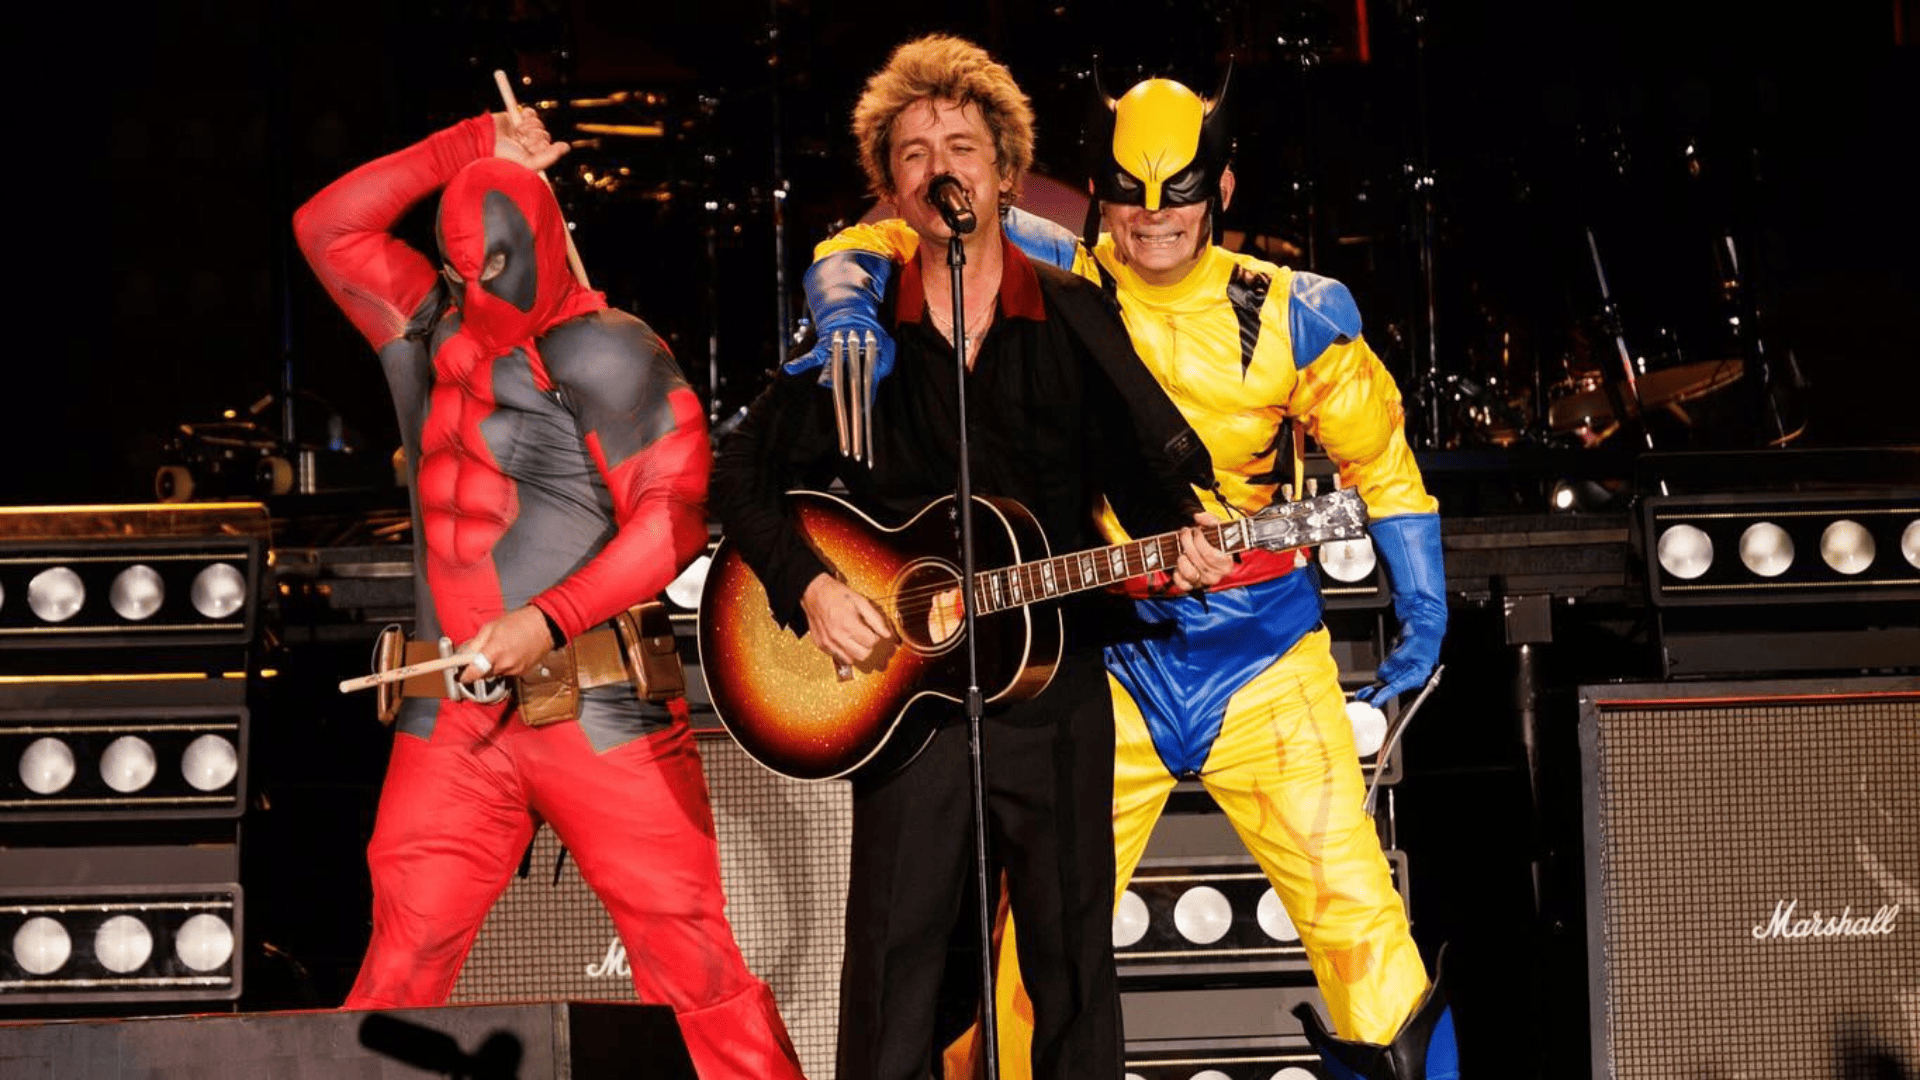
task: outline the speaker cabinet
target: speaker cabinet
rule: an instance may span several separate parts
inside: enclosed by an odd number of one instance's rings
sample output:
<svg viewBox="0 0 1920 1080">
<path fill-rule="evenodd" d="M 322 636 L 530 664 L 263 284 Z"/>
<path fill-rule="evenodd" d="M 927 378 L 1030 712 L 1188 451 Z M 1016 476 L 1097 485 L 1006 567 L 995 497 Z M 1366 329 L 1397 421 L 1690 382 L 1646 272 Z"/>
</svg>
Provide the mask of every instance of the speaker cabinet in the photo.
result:
<svg viewBox="0 0 1920 1080">
<path fill-rule="evenodd" d="M 1779 1080 L 1920 1075 L 1920 677 L 1586 687 L 1580 691 L 1593 1076 L 1598 1080 L 1687 1076 Z"/>
<path fill-rule="evenodd" d="M 714 812 L 730 922 L 749 967 L 770 985 L 808 1077 L 829 1078 L 833 1073 L 844 915 L 851 837 L 851 797 L 844 782 L 802 784 L 770 772 L 749 759 L 729 737 L 702 733 L 698 742 Z M 550 829 L 543 827 L 536 836 L 525 875 L 516 878 L 488 916 L 452 994 L 455 1003 L 507 1000 L 634 999 L 627 958 L 611 920 Z"/>
</svg>

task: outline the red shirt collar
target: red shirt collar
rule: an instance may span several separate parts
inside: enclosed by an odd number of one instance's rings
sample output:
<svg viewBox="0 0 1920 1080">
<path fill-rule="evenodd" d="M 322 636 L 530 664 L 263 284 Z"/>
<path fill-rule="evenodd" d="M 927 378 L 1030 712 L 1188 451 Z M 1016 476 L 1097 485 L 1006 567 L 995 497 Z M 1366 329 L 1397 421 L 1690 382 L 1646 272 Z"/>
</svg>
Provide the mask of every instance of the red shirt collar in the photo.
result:
<svg viewBox="0 0 1920 1080">
<path fill-rule="evenodd" d="M 1021 250 L 1009 241 L 1002 232 L 1003 267 L 998 296 L 999 310 L 1004 317 L 1044 321 L 1045 311 L 1034 266 Z M 896 303 L 895 318 L 898 323 L 921 322 L 924 316 L 925 302 L 920 259 L 918 253 L 905 264 L 900 277 L 900 287 Z"/>
</svg>

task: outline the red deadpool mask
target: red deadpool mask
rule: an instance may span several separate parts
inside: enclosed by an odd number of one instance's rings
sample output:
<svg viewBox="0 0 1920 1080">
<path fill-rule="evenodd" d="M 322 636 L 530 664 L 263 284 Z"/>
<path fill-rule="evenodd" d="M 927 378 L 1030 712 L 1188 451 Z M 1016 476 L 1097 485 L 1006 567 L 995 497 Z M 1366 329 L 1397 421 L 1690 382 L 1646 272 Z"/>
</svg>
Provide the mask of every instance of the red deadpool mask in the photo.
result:
<svg viewBox="0 0 1920 1080">
<path fill-rule="evenodd" d="M 467 164 L 445 187 L 440 201 L 437 230 L 442 257 L 461 280 L 451 283 L 459 295 L 463 329 L 496 350 L 541 334 L 559 318 L 576 286 L 568 265 L 563 217 L 550 189 L 534 171 L 497 157 Z M 497 255 L 502 261 L 497 273 L 485 278 L 485 268 Z"/>
</svg>

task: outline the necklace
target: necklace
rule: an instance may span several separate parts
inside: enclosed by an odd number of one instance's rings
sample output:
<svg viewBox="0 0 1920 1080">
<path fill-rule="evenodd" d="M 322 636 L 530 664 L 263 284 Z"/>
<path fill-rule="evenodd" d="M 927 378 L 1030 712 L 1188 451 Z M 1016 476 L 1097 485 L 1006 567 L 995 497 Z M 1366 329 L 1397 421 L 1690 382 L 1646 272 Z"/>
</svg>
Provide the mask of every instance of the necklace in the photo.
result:
<svg viewBox="0 0 1920 1080">
<path fill-rule="evenodd" d="M 988 292 L 977 310 L 965 311 L 965 326 L 968 349 L 969 364 L 980 347 L 982 335 L 990 323 L 997 301 L 997 292 Z M 944 313 L 942 304 L 929 294 L 926 298 L 926 309 L 936 328 L 950 343 L 954 340 L 954 331 L 951 315 Z M 971 309 L 976 305 L 969 303 L 967 307 Z"/>
</svg>

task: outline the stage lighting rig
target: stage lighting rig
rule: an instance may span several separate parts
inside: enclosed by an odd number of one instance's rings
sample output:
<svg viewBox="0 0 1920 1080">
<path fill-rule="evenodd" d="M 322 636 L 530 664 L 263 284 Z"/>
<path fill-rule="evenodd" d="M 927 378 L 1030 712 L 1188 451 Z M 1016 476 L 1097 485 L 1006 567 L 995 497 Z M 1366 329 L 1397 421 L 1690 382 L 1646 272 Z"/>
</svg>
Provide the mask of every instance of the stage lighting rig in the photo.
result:
<svg viewBox="0 0 1920 1080">
<path fill-rule="evenodd" d="M 254 645 L 270 532 L 267 510 L 257 502 L 7 508 L 0 511 L 0 830 L 0 1009 L 236 1000 L 244 964 L 238 828 L 246 803 L 250 684 L 256 676 Z"/>
<path fill-rule="evenodd" d="M 141 846 L 82 848 L 0 848 L 0 1004 L 36 1006 L 91 1003 L 233 1000 L 239 996 L 241 984 L 242 897 L 235 844 L 167 847 Z"/>
<path fill-rule="evenodd" d="M 1115 909 L 1113 936 L 1117 971 L 1123 985 L 1155 987 L 1261 985 L 1287 974 L 1304 974 L 1310 971 L 1301 936 L 1258 864 L 1245 854 L 1144 860 Z M 1395 885 L 1406 903 L 1405 853 L 1390 849 L 1385 852 Z"/>
<path fill-rule="evenodd" d="M 22 822 L 115 822 L 237 818 L 243 812 L 249 712 L 242 679 L 143 679 L 128 681 L 32 682 L 0 687 L 0 820 L 0 825 Z"/>
<path fill-rule="evenodd" d="M 1920 599 L 1920 489 L 1905 494 L 1652 497 L 1646 501 L 1646 526 L 1653 554 L 1649 567 L 1654 602 L 1667 607 L 1707 605 L 1912 602 Z"/>
<path fill-rule="evenodd" d="M 1642 521 L 1650 599 L 1660 618 L 1668 674 L 1772 673 L 1783 670 L 1873 671 L 1920 668 L 1920 527 L 1920 487 L 1892 487 L 1875 491 L 1651 496 L 1644 502 Z"/>
<path fill-rule="evenodd" d="M 266 558 L 267 516 L 260 503 L 0 508 L 0 677 L 114 674 L 153 671 L 157 664 L 205 674 L 211 661 L 222 671 L 240 667 L 255 631 L 262 565 Z"/>
</svg>

